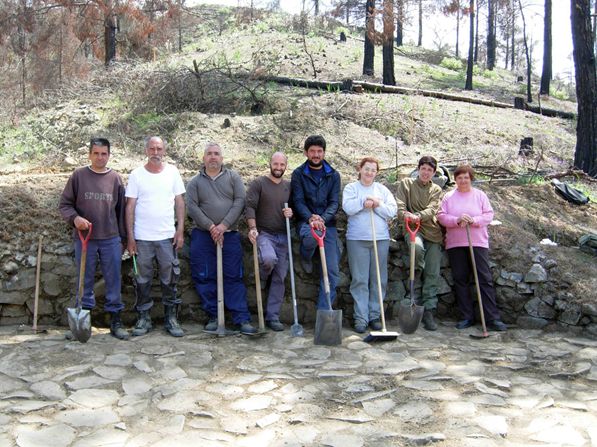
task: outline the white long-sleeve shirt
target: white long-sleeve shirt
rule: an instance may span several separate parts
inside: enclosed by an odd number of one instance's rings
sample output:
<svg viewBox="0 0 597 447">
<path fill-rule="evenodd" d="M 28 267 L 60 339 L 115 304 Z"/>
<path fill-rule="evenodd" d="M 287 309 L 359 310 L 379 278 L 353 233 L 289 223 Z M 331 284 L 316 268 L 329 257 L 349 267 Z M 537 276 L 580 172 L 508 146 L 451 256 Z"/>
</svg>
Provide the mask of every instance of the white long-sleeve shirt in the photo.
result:
<svg viewBox="0 0 597 447">
<path fill-rule="evenodd" d="M 378 207 L 373 208 L 374 212 L 375 231 L 377 240 L 387 240 L 390 238 L 388 225 L 388 221 L 396 216 L 397 212 L 397 204 L 394 197 L 387 187 L 379 183 L 375 182 L 369 186 L 364 185 L 359 180 L 345 186 L 343 193 L 342 208 L 348 216 L 348 226 L 346 235 L 346 239 L 351 240 L 361 240 L 372 241 L 370 209 L 364 208 L 364 204 L 368 197 L 375 197 L 379 199 L 380 203 Z"/>
</svg>

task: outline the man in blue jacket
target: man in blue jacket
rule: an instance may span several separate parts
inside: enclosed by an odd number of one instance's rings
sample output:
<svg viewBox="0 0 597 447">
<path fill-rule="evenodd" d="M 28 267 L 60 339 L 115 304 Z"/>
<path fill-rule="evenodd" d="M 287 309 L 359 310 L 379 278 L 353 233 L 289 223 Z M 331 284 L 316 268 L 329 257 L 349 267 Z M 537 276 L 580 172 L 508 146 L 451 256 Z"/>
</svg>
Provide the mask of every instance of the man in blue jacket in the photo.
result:
<svg viewBox="0 0 597 447">
<path fill-rule="evenodd" d="M 301 265 L 306 273 L 310 274 L 313 270 L 312 258 L 317 250 L 317 242 L 311 234 L 311 227 L 318 231 L 326 230 L 324 242 L 326 260 L 330 285 L 330 297 L 332 304 L 336 297 L 336 288 L 339 278 L 339 259 L 340 255 L 336 225 L 336 216 L 339 206 L 339 197 L 341 184 L 339 173 L 334 169 L 325 160 L 326 141 L 321 135 L 310 135 L 304 143 L 304 153 L 307 158 L 306 162 L 301 165 L 294 170 L 291 179 L 291 185 L 293 208 L 298 221 L 298 231 L 300 242 Z M 321 276 L 318 303 L 318 309 L 328 309 L 322 277 Z"/>
</svg>

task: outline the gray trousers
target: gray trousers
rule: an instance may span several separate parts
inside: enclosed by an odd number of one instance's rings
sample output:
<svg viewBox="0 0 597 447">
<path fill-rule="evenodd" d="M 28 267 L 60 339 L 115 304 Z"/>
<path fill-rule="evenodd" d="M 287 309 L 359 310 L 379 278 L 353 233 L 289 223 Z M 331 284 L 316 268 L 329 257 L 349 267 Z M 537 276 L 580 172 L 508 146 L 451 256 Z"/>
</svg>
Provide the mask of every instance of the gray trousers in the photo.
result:
<svg viewBox="0 0 597 447">
<path fill-rule="evenodd" d="M 162 294 L 162 301 L 164 305 L 177 305 L 181 303 L 181 299 L 177 295 L 176 285 L 180 271 L 178 260 L 175 249 L 172 244 L 173 239 L 167 239 L 158 241 L 147 241 L 137 240 L 137 265 L 138 269 L 137 284 L 137 298 L 135 306 L 137 311 L 145 311 L 150 310 L 153 305 L 153 300 L 150 295 L 152 282 L 154 275 L 154 259 L 157 263 Z"/>
<path fill-rule="evenodd" d="M 377 279 L 373 242 L 360 240 L 347 240 L 347 252 L 349 265 L 352 279 L 350 287 L 350 291 L 354 302 L 354 323 L 360 322 L 366 325 L 373 320 L 380 319 L 381 311 L 379 303 Z M 382 296 L 385 300 L 387 281 L 387 260 L 389 248 L 389 240 L 378 240 L 377 244 L 380 269 Z"/>
</svg>

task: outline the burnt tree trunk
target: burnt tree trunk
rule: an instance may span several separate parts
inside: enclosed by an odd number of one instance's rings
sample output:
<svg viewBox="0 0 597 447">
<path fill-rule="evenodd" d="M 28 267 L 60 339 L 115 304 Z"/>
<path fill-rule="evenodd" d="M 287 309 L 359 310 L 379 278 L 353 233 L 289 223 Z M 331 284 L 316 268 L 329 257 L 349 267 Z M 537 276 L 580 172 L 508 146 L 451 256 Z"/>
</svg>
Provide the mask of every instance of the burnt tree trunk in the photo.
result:
<svg viewBox="0 0 597 447">
<path fill-rule="evenodd" d="M 394 19 L 393 0 L 384 0 L 383 13 L 383 84 L 388 85 L 395 85 L 394 66 L 394 49 L 393 45 L 394 37 Z"/>
<path fill-rule="evenodd" d="M 470 18 L 469 41 L 469 47 L 467 65 L 467 72 L 465 86 L 465 90 L 473 90 L 473 70 L 474 48 L 474 37 L 475 31 L 474 26 L 476 13 L 475 8 L 475 4 L 474 0 L 470 0 L 469 9 Z"/>
<path fill-rule="evenodd" d="M 475 14 L 475 37 L 474 58 L 474 63 L 477 63 L 478 61 L 479 39 L 479 14 Z"/>
<path fill-rule="evenodd" d="M 374 75 L 374 42 L 373 42 L 375 30 L 375 20 L 374 16 L 375 10 L 375 0 L 366 0 L 366 26 L 364 48 L 363 73 L 365 75 Z"/>
<path fill-rule="evenodd" d="M 549 95 L 550 87 L 550 83 L 552 76 L 552 4 L 551 0 L 545 0 L 544 27 L 544 40 L 543 63 L 541 82 L 540 90 L 540 94 L 545 95 Z"/>
<path fill-rule="evenodd" d="M 496 52 L 496 40 L 495 17 L 495 4 L 496 0 L 488 0 L 488 21 L 487 44 L 487 70 L 493 70 L 495 66 Z"/>
<path fill-rule="evenodd" d="M 528 42 L 527 37 L 526 26 L 526 22 L 522 4 L 521 0 L 518 0 L 523 26 L 523 41 L 525 49 L 525 55 L 527 66 L 527 102 L 532 102 L 531 80 L 532 68 L 532 64 Z"/>
<path fill-rule="evenodd" d="M 514 71 L 515 67 L 515 34 L 516 26 L 515 28 L 516 20 L 516 15 L 515 0 L 512 0 L 511 7 L 512 14 L 511 21 L 512 26 L 511 33 L 511 49 L 510 47 L 511 55 L 511 70 Z"/>
<path fill-rule="evenodd" d="M 403 44 L 403 31 L 404 9 L 404 0 L 397 0 L 396 28 L 396 46 L 401 47 Z"/>
<path fill-rule="evenodd" d="M 576 134 L 577 138 L 574 161 L 574 166 L 580 169 L 593 177 L 597 177 L 597 82 L 593 36 L 591 26 L 590 7 L 589 0 L 571 0 L 571 22 L 573 46 L 573 55 L 575 67 L 576 90 L 578 105 L 578 113 Z"/>
<path fill-rule="evenodd" d="M 422 45 L 423 31 L 423 7 L 422 0 L 419 0 L 418 5 L 418 41 L 417 46 L 421 47 Z"/>
<path fill-rule="evenodd" d="M 104 41 L 105 55 L 104 62 L 107 67 L 115 58 L 116 54 L 116 23 L 114 15 L 111 9 L 107 12 L 104 23 Z"/>
<path fill-rule="evenodd" d="M 460 20 L 461 8 L 460 1 L 457 2 L 456 19 L 457 23 L 456 24 L 456 39 L 455 54 L 456 58 L 459 58 L 459 42 L 460 24 Z"/>
</svg>

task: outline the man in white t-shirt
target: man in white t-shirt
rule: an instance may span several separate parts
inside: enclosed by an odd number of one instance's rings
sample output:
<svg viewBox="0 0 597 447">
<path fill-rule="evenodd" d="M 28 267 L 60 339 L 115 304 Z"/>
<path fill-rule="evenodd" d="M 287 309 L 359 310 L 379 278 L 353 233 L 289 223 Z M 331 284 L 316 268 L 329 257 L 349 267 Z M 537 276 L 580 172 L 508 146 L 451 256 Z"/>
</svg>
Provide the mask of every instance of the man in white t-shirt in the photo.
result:
<svg viewBox="0 0 597 447">
<path fill-rule="evenodd" d="M 143 335 L 153 328 L 150 313 L 153 303 L 150 294 L 153 276 L 153 260 L 157 260 L 162 293 L 162 301 L 164 305 L 164 327 L 171 336 L 179 337 L 185 335 L 177 320 L 177 309 L 182 300 L 177 296 L 176 284 L 180 271 L 177 254 L 184 242 L 184 229 L 185 207 L 183 195 L 185 190 L 178 168 L 163 161 L 167 145 L 160 137 L 152 136 L 145 141 L 145 150 L 148 160 L 144 166 L 137 168 L 130 174 L 125 194 L 127 199 L 126 210 L 126 225 L 128 237 L 128 250 L 131 255 L 136 255 L 138 268 L 136 309 L 139 315 L 138 320 L 132 332 L 133 337 Z"/>
</svg>

